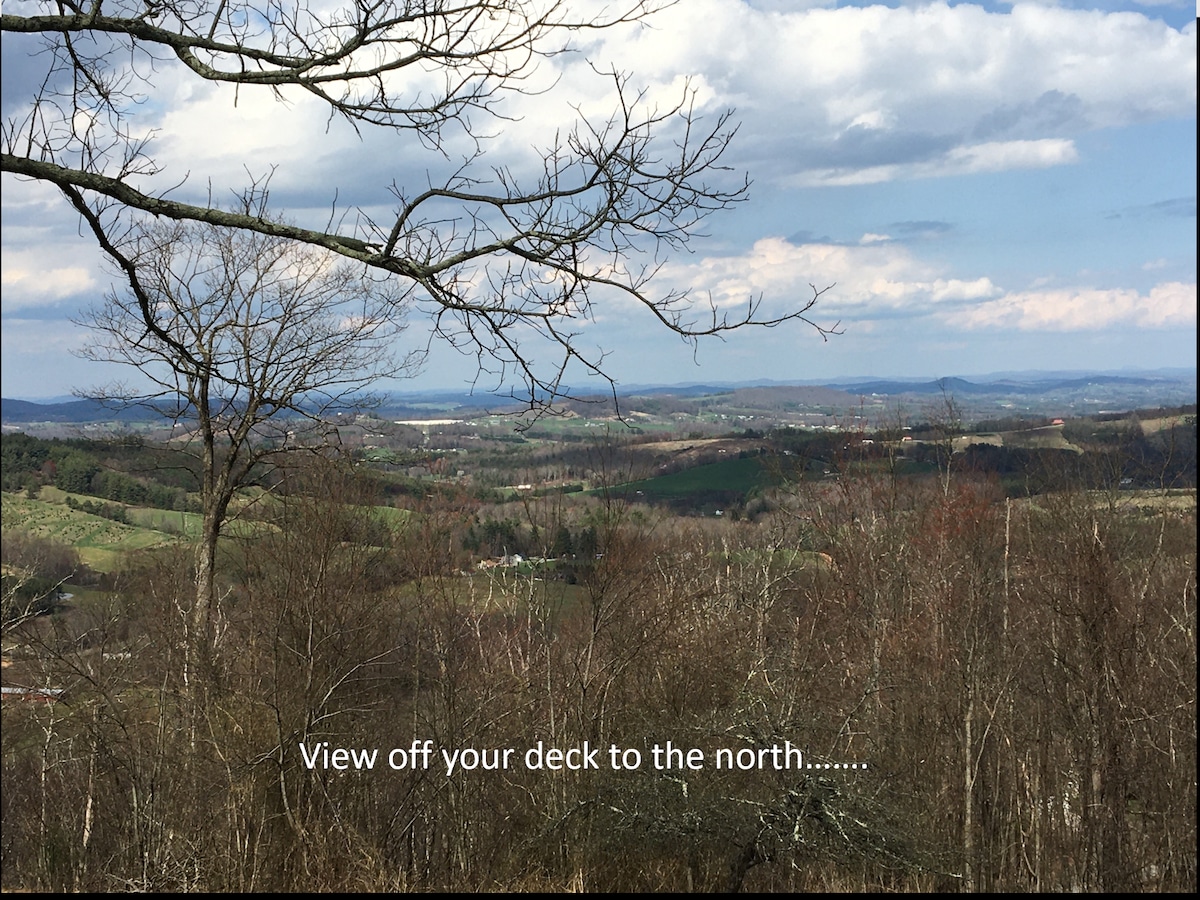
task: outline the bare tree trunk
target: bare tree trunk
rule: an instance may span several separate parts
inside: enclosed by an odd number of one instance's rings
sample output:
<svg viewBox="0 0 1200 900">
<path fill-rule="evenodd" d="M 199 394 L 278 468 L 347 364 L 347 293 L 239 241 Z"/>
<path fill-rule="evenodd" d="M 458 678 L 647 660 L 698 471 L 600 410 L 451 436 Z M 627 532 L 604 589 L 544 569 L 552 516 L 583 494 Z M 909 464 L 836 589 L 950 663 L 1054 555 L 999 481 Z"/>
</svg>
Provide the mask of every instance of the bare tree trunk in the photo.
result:
<svg viewBox="0 0 1200 900">
<path fill-rule="evenodd" d="M 196 552 L 196 592 L 189 618 L 187 658 L 188 674 L 187 681 L 189 692 L 194 700 L 201 703 L 212 675 L 212 614 L 215 603 L 216 586 L 215 581 L 217 545 L 220 536 L 221 524 L 207 502 L 201 537 Z"/>
<path fill-rule="evenodd" d="M 963 718 L 963 812 L 962 835 L 963 869 L 963 892 L 974 893 L 976 889 L 976 853 L 974 829 L 974 788 L 975 776 L 973 770 L 973 731 L 975 712 L 975 687 L 972 661 L 968 655 L 967 695 Z"/>
</svg>

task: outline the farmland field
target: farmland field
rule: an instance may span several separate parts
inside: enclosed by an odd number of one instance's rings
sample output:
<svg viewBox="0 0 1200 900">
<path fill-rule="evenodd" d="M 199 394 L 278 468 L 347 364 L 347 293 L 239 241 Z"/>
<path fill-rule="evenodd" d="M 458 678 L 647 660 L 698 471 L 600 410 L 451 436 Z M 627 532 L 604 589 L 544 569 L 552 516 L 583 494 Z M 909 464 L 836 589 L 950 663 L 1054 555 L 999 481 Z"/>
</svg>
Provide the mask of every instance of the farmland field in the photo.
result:
<svg viewBox="0 0 1200 900">
<path fill-rule="evenodd" d="M 65 505 L 30 499 L 5 492 L 2 496 L 2 514 L 6 530 L 12 529 L 55 540 L 76 548 L 82 561 L 97 571 L 110 572 L 117 567 L 123 553 L 165 545 L 179 540 L 176 536 L 148 527 L 118 523 L 105 518 L 69 508 Z"/>
<path fill-rule="evenodd" d="M 620 490 L 625 493 L 639 491 L 649 496 L 665 498 L 682 497 L 713 492 L 726 492 L 746 495 L 752 491 L 769 485 L 772 479 L 758 456 L 726 460 L 694 467 L 683 471 L 621 485 Z"/>
</svg>

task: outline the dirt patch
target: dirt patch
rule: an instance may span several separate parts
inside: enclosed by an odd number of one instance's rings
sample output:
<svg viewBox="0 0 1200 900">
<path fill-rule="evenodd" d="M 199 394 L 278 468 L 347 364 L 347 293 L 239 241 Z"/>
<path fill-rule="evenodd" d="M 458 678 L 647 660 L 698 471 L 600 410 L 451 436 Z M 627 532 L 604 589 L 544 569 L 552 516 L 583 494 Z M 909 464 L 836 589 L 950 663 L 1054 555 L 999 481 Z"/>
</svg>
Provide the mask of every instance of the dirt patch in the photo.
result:
<svg viewBox="0 0 1200 900">
<path fill-rule="evenodd" d="M 690 440 L 677 440 L 650 442 L 636 445 L 635 449 L 639 451 L 673 453 L 721 444 L 731 444 L 736 443 L 726 438 L 701 438 Z"/>
</svg>

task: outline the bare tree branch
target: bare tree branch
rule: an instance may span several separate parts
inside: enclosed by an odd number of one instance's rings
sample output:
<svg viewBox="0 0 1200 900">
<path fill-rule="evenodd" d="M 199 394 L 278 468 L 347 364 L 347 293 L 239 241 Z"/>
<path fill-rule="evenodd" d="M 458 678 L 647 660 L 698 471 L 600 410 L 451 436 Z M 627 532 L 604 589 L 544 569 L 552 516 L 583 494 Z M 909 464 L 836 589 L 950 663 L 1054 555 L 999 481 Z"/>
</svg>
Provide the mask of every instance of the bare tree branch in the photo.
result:
<svg viewBox="0 0 1200 900">
<path fill-rule="evenodd" d="M 670 2 L 631 0 L 594 16 L 564 0 L 306 0 L 152 0 L 32 0 L 1 16 L 5 34 L 39 37 L 44 76 L 24 111 L 2 124 L 3 171 L 60 187 L 110 254 L 99 229 L 127 229 L 122 210 L 300 241 L 364 264 L 402 284 L 401 292 L 430 314 L 437 334 L 468 354 L 502 387 L 515 377 L 535 410 L 569 390 L 569 371 L 605 376 L 603 349 L 590 349 L 581 334 L 602 307 L 641 309 L 659 326 L 689 342 L 750 326 L 804 322 L 829 335 L 808 316 L 822 291 L 784 311 L 767 314 L 760 299 L 746 298 L 735 315 L 685 288 L 655 290 L 666 255 L 686 249 L 706 218 L 745 199 L 749 182 L 729 169 L 723 159 L 737 129 L 728 111 L 704 121 L 694 106 L 694 89 L 685 84 L 674 102 L 659 108 L 621 72 L 595 67 L 595 77 L 612 88 L 613 112 L 596 118 L 577 108 L 575 124 L 533 150 L 533 172 L 488 163 L 482 122 L 505 122 L 504 98 L 545 89 L 534 77 L 540 64 L 570 49 L 571 37 L 583 31 L 637 25 Z M 395 183 L 381 187 L 380 200 L 390 196 L 390 221 L 354 208 L 336 209 L 322 225 L 290 223 L 272 201 L 269 177 L 250 177 L 236 209 L 186 199 L 183 182 L 161 183 L 165 173 L 153 153 L 153 134 L 133 126 L 134 109 L 157 93 L 159 73 L 171 67 L 205 80 L 270 92 L 283 102 L 305 92 L 357 130 L 388 129 L 415 136 L 438 161 L 450 159 L 451 130 L 475 147 L 456 171 L 415 193 Z M 96 219 L 83 206 L 108 214 Z"/>
</svg>

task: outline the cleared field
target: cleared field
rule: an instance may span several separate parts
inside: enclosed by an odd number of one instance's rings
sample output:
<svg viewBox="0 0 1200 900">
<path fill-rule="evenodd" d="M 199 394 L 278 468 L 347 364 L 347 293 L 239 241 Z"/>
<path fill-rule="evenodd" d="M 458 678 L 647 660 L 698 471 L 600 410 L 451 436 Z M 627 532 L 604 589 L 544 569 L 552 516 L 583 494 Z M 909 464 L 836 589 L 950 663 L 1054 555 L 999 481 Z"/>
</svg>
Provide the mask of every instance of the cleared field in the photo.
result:
<svg viewBox="0 0 1200 900">
<path fill-rule="evenodd" d="M 400 530 L 409 524 L 414 514 L 411 510 L 388 506 L 355 506 L 356 510 L 365 517 L 373 517 L 384 523 L 394 530 Z"/>
<path fill-rule="evenodd" d="M 1004 439 L 999 433 L 988 433 L 984 434 L 971 434 L 954 437 L 952 447 L 955 452 L 963 450 L 970 446 L 981 444 L 1000 447 L 1004 445 Z"/>
<path fill-rule="evenodd" d="M 172 511 L 162 509 L 129 507 L 126 514 L 134 525 L 159 531 L 170 534 L 177 534 L 189 539 L 199 537 L 203 517 L 196 513 Z"/>
<path fill-rule="evenodd" d="M 774 549 L 743 549 L 729 555 L 724 561 L 728 564 L 744 565 L 761 567 L 765 565 L 782 569 L 812 569 L 828 571 L 833 567 L 833 560 L 828 554 L 815 551 L 786 548 Z"/>
<path fill-rule="evenodd" d="M 1150 435 L 1166 429 L 1182 425 L 1187 416 L 1170 416 L 1156 419 L 1148 419 L 1140 421 L 1140 426 L 1143 434 Z"/>
<path fill-rule="evenodd" d="M 1012 448 L 1069 450 L 1082 454 L 1082 449 L 1069 442 L 1064 436 L 1061 424 L 1041 427 L 1012 431 L 961 435 L 953 439 L 952 447 L 955 452 L 963 450 L 972 445 L 982 444 Z"/>
<path fill-rule="evenodd" d="M 636 450 L 644 451 L 678 452 L 718 444 L 724 444 L 728 445 L 732 443 L 728 438 L 697 438 L 699 439 L 658 441 L 637 445 Z"/>
<path fill-rule="evenodd" d="M 625 493 L 640 491 L 647 495 L 666 498 L 680 497 L 711 492 L 731 492 L 746 494 L 755 489 L 769 485 L 772 480 L 759 457 L 747 457 L 727 460 L 693 467 L 683 471 L 630 483 L 622 486 L 620 490 Z"/>
<path fill-rule="evenodd" d="M 191 540 L 199 537 L 202 524 L 202 516 L 198 513 L 147 507 L 133 506 L 88 495 L 68 493 L 52 486 L 43 486 L 39 492 L 38 500 L 50 504 L 65 505 L 69 498 L 78 503 L 88 502 L 123 506 L 132 526 L 161 532 L 168 536 Z M 234 498 L 223 533 L 231 537 L 242 537 L 251 536 L 265 526 L 251 515 L 241 517 L 244 512 L 254 513 L 256 505 L 274 502 L 274 498 L 262 493 L 260 489 L 253 488 Z"/>
<path fill-rule="evenodd" d="M 1019 447 L 1035 449 L 1048 449 L 1069 450 L 1082 454 L 1082 449 L 1070 443 L 1064 436 L 1062 426 L 1047 426 L 1027 430 L 1008 432 L 1003 433 L 1005 447 Z"/>
<path fill-rule="evenodd" d="M 30 499 L 23 494 L 3 493 L 3 530 L 14 530 L 52 539 L 76 548 L 82 562 L 98 572 L 111 572 L 117 569 L 123 554 L 198 539 L 203 519 L 198 513 L 129 506 L 88 496 L 68 493 L 47 485 L 41 489 L 38 499 Z M 274 527 L 251 518 L 238 518 L 237 510 L 249 510 L 256 504 L 275 502 L 274 498 L 247 496 L 234 503 L 234 513 L 226 523 L 223 532 L 229 538 L 252 537 Z M 393 531 L 401 530 L 411 519 L 409 510 L 378 506 L 358 508 L 364 517 L 373 517 Z M 80 502 L 96 502 L 124 506 L 129 523 L 122 523 L 66 506 L 68 498 Z"/>
<path fill-rule="evenodd" d="M 34 500 L 5 492 L 0 499 L 4 530 L 12 529 L 55 540 L 76 548 L 82 561 L 97 571 L 108 572 L 116 568 L 122 554 L 177 542 L 179 537 L 151 528 L 124 524 L 70 508 L 63 504 Z"/>
<path fill-rule="evenodd" d="M 554 576 L 551 570 L 533 575 L 528 569 L 506 568 L 472 572 L 436 581 L 435 593 L 438 599 L 452 604 L 457 608 L 479 614 L 495 613 L 525 616 L 533 612 L 537 616 L 544 615 L 556 622 L 575 613 L 587 603 L 588 592 L 584 584 L 571 584 Z M 431 598 L 416 581 L 398 586 L 398 596 L 406 601 L 427 605 Z"/>
</svg>

